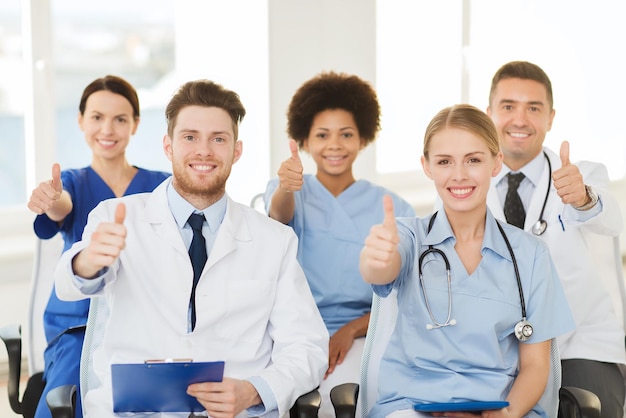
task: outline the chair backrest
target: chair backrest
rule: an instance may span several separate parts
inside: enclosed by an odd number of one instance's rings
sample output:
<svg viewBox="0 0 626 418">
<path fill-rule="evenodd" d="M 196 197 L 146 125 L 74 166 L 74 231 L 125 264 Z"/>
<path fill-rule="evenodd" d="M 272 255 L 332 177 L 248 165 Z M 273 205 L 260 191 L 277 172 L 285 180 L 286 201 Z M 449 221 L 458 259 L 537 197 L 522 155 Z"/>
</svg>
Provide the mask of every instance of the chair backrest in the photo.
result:
<svg viewBox="0 0 626 418">
<path fill-rule="evenodd" d="M 0 329 L 0 337 L 6 344 L 9 356 L 9 376 L 7 384 L 7 393 L 12 410 L 17 414 L 26 417 L 33 417 L 38 403 L 44 388 L 43 378 L 44 364 L 44 353 L 47 343 L 43 326 L 43 313 L 53 287 L 54 271 L 63 247 L 63 240 L 59 235 L 49 240 L 36 239 L 29 298 L 27 305 L 27 322 L 24 327 L 24 335 L 21 331 L 22 327 L 18 324 L 11 324 Z M 24 347 L 27 354 L 29 371 L 26 387 L 22 392 L 20 389 L 21 378 L 23 374 L 21 369 L 23 350 Z M 18 399 L 22 393 L 22 400 Z"/>
<path fill-rule="evenodd" d="M 362 358 L 360 387 L 357 410 L 361 411 L 362 418 L 367 418 L 378 397 L 378 387 L 379 367 L 383 355 L 395 326 L 398 311 L 397 302 L 397 294 L 394 289 L 389 296 L 382 298 L 374 294 L 370 319 Z M 561 384 L 561 368 L 558 347 L 554 338 L 551 347 L 551 369 L 546 389 L 538 404 L 551 416 L 557 417 L 559 392 Z"/>
<path fill-rule="evenodd" d="M 100 386 L 101 384 L 94 371 L 93 364 L 93 353 L 100 344 L 102 340 L 105 325 L 109 312 L 108 306 L 104 298 L 100 297 L 91 297 L 90 306 L 81 356 L 80 369 L 80 388 L 81 404 L 84 405 L 84 396 L 91 390 Z"/>
<path fill-rule="evenodd" d="M 43 354 L 47 344 L 43 324 L 43 314 L 53 287 L 55 269 L 63 249 L 64 243 L 60 234 L 56 234 L 53 238 L 45 240 L 37 239 L 35 249 L 28 307 L 25 344 L 27 347 L 29 372 L 31 376 L 44 370 L 44 361 Z"/>
<path fill-rule="evenodd" d="M 251 207 L 263 213 L 266 213 L 264 199 L 264 193 L 259 193 L 255 195 L 254 195 L 250 202 L 250 207 Z"/>
</svg>

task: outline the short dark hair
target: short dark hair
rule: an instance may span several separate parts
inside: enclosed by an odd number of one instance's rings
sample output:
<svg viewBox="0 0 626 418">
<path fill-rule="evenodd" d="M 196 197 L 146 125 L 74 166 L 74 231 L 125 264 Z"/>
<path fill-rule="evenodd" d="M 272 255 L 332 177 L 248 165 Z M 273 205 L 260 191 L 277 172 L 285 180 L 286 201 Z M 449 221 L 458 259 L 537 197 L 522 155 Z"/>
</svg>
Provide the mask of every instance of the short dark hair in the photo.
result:
<svg viewBox="0 0 626 418">
<path fill-rule="evenodd" d="M 222 109 L 228 113 L 232 120 L 235 141 L 238 137 L 238 126 L 245 116 L 246 111 L 237 93 L 227 89 L 220 85 L 209 80 L 197 80 L 185 83 L 175 93 L 166 107 L 165 114 L 168 126 L 168 135 L 172 136 L 179 112 L 185 107 L 190 106 L 215 107 Z"/>
<path fill-rule="evenodd" d="M 329 72 L 323 72 L 303 84 L 295 93 L 288 108 L 287 116 L 288 120 L 287 132 L 290 138 L 294 139 L 300 147 L 309 135 L 313 120 L 317 114 L 326 110 L 341 109 L 351 113 L 355 121 L 361 138 L 367 144 L 374 140 L 380 128 L 380 107 L 376 93 L 372 86 L 357 76 L 343 73 Z"/>
<path fill-rule="evenodd" d="M 532 80 L 541 83 L 545 87 L 547 95 L 548 103 L 551 110 L 553 107 L 553 95 L 551 82 L 548 76 L 538 65 L 525 61 L 512 61 L 499 68 L 493 77 L 491 87 L 489 98 L 490 106 L 498 83 L 502 80 L 512 78 L 517 78 L 525 80 Z"/>
<path fill-rule="evenodd" d="M 134 87 L 126 80 L 120 77 L 112 75 L 106 75 L 105 77 L 99 78 L 93 81 L 84 89 L 79 105 L 79 111 L 81 115 L 83 115 L 86 107 L 86 103 L 90 95 L 99 91 L 109 91 L 113 93 L 118 94 L 126 98 L 132 106 L 133 112 L 133 117 L 137 120 L 140 116 L 140 109 L 138 96 Z"/>
</svg>

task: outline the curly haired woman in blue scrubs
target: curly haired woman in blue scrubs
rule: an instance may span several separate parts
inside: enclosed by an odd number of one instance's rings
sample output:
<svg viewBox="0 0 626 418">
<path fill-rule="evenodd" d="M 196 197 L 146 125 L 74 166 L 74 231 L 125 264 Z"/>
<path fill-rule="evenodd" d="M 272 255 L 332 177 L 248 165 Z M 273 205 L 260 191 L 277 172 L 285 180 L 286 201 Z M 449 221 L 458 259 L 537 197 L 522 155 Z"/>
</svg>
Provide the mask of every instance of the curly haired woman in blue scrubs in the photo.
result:
<svg viewBox="0 0 626 418">
<path fill-rule="evenodd" d="M 61 171 L 58 163 L 53 165 L 51 179 L 42 183 L 33 191 L 27 207 L 37 214 L 34 224 L 35 233 L 41 239 L 48 239 L 60 232 L 64 241 L 64 251 L 80 239 L 90 211 L 102 200 L 138 193 L 152 191 L 156 186 L 169 177 L 168 173 L 146 170 L 132 165 L 127 161 L 125 151 L 139 124 L 140 112 L 138 96 L 133 86 L 120 77 L 110 75 L 93 81 L 84 90 L 79 104 L 78 123 L 92 152 L 92 162 L 88 167 Z M 48 345 L 44 353 L 45 361 L 44 377 L 45 388 L 37 409 L 36 418 L 51 417 L 44 398 L 50 389 L 66 384 L 73 384 L 79 387 L 79 363 L 89 307 L 89 300 L 74 302 L 59 301 L 53 289 L 44 312 L 44 328 Z M 77 395 L 77 417 L 81 416 L 80 395 Z"/>
<path fill-rule="evenodd" d="M 372 289 L 363 282 L 358 271 L 359 252 L 370 227 L 381 219 L 383 213 L 379 203 L 385 193 L 393 195 L 397 216 L 414 216 L 415 212 L 409 203 L 382 187 L 365 180 L 355 180 L 352 166 L 362 149 L 374 141 L 379 130 L 380 108 L 375 91 L 369 83 L 354 75 L 325 71 L 304 83 L 293 96 L 287 114 L 291 156 L 281 164 L 277 177 L 269 182 L 265 195 L 265 202 L 270 216 L 292 227 L 299 239 L 298 260 L 302 266 L 322 317 L 331 336 L 329 348 L 329 367 L 320 388 L 322 400 L 319 416 L 323 418 L 334 416 L 329 397 L 330 389 L 338 384 L 359 381 L 360 361 L 371 308 Z M 300 149 L 308 153 L 316 163 L 316 175 L 304 174 L 299 154 Z"/>
</svg>

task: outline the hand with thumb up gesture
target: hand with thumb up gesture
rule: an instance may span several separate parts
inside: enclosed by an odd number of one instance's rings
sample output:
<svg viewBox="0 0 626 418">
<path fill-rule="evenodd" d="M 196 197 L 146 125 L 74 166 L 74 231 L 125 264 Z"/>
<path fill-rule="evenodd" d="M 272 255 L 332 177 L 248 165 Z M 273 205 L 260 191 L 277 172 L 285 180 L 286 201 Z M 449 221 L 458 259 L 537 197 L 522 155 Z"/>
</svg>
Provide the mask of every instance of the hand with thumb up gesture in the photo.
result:
<svg viewBox="0 0 626 418">
<path fill-rule="evenodd" d="M 103 268 L 112 265 L 119 256 L 125 245 L 125 241 L 127 230 L 123 224 L 126 213 L 126 209 L 125 204 L 120 202 L 116 207 L 113 222 L 101 222 L 91 236 L 89 243 L 72 261 L 72 267 L 75 274 L 83 278 L 94 278 L 99 271 Z"/>
<path fill-rule="evenodd" d="M 399 275 L 401 260 L 398 250 L 399 236 L 394 211 L 393 200 L 389 195 L 385 195 L 383 199 L 384 217 L 382 224 L 374 225 L 371 229 L 360 255 L 360 271 L 365 281 L 374 284 L 385 284 L 394 280 Z"/>
<path fill-rule="evenodd" d="M 61 179 L 61 171 L 59 163 L 55 163 L 52 167 L 52 178 L 39 184 L 33 191 L 27 205 L 30 210 L 38 215 L 46 213 L 50 219 L 59 222 L 63 220 L 72 210 L 72 204 L 71 199 L 68 193 L 63 191 L 63 187 Z"/>
<path fill-rule="evenodd" d="M 303 182 L 303 166 L 299 155 L 297 142 L 293 139 L 289 139 L 290 157 L 283 162 L 278 170 L 279 186 L 280 189 L 286 192 L 293 192 L 298 191 L 302 188 Z"/>
<path fill-rule="evenodd" d="M 576 165 L 571 164 L 570 159 L 570 150 L 568 141 L 564 141 L 561 145 L 560 151 L 561 167 L 553 172 L 552 176 L 553 182 L 558 194 L 561 198 L 564 204 L 569 204 L 576 208 L 585 205 L 589 200 L 582 175 Z"/>
<path fill-rule="evenodd" d="M 293 217 L 295 212 L 295 199 L 292 193 L 301 190 L 304 183 L 303 166 L 299 155 L 297 142 L 293 139 L 289 140 L 290 157 L 283 161 L 278 171 L 278 187 L 272 198 L 269 212 L 269 216 L 278 221 L 285 224 L 289 223 Z"/>
</svg>

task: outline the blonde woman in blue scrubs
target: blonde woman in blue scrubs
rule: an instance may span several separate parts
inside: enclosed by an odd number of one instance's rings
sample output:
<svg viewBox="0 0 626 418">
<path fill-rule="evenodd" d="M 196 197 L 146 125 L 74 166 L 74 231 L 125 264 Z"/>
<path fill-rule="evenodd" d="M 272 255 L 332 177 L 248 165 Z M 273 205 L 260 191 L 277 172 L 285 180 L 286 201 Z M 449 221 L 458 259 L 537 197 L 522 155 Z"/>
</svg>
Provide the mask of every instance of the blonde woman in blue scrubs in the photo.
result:
<svg viewBox="0 0 626 418">
<path fill-rule="evenodd" d="M 550 370 L 550 340 L 573 329 L 573 319 L 547 248 L 543 242 L 518 228 L 497 221 L 485 205 L 491 179 L 499 173 L 503 159 L 494 125 L 485 113 L 470 105 L 457 105 L 443 110 L 435 116 L 426 129 L 422 161 L 424 172 L 434 183 L 443 206 L 436 214 L 421 218 L 395 218 L 393 201 L 387 197 L 381 201 L 385 213 L 383 223 L 372 228 L 360 256 L 360 272 L 378 295 L 385 297 L 395 288 L 398 293 L 398 317 L 395 329 L 382 359 L 378 385 L 379 399 L 369 415 L 373 418 L 430 416 L 412 409 L 418 403 L 476 401 L 506 401 L 510 404 L 504 408 L 482 412 L 482 417 L 547 417 L 547 413 L 537 403 L 544 391 Z M 517 339 L 516 326 L 524 316 L 533 327 L 529 339 Z M 470 412 L 439 412 L 437 416 L 476 417 Z M 519 283 L 515 270 L 515 259 L 519 270 Z"/>
</svg>

